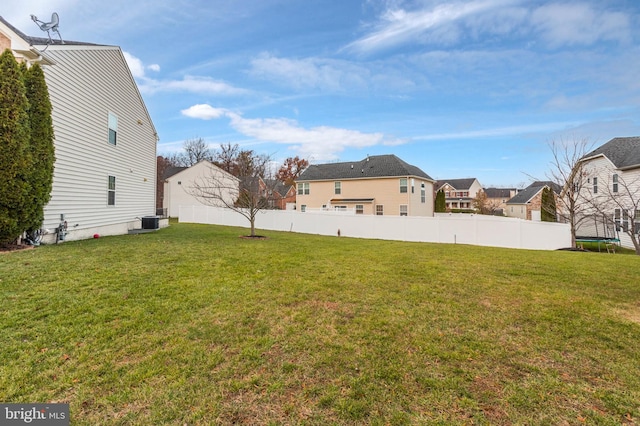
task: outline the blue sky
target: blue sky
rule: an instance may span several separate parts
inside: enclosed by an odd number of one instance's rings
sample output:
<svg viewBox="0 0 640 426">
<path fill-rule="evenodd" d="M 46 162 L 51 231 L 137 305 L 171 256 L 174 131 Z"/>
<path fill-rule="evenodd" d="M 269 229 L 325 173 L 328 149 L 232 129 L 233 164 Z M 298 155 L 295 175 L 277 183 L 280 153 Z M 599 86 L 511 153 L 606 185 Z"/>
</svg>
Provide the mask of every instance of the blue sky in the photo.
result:
<svg viewBox="0 0 640 426">
<path fill-rule="evenodd" d="M 438 179 L 476 177 L 485 186 L 514 186 L 528 184 L 532 176 L 544 180 L 552 158 L 548 142 L 586 138 L 597 146 L 616 136 L 640 136 L 640 2 L 636 0 L 477 0 L 455 1 L 427 0 L 152 0 L 4 0 L 0 10 L 2 16 L 28 35 L 41 35 L 29 14 L 46 21 L 54 10 L 60 15 L 60 32 L 65 39 L 121 46 L 160 136 L 158 153 L 178 152 L 186 139 L 203 138 L 214 148 L 225 142 L 270 155 L 277 161 L 296 154 L 314 163 L 361 160 L 368 155 L 394 154 Z"/>
</svg>

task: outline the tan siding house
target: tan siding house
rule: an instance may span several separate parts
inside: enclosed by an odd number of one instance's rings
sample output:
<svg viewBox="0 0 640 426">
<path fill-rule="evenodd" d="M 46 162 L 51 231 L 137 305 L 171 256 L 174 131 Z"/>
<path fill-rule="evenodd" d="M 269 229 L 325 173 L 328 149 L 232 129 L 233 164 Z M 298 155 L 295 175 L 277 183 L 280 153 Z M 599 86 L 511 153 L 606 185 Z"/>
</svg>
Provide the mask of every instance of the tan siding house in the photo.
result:
<svg viewBox="0 0 640 426">
<path fill-rule="evenodd" d="M 38 61 L 43 67 L 53 109 L 52 115 L 55 137 L 55 152 L 56 158 L 51 199 L 45 208 L 44 228 L 54 230 L 66 220 L 68 233 L 64 239 L 88 238 L 95 234 L 106 235 L 122 234 L 141 225 L 140 217 L 155 215 L 156 165 L 156 131 L 120 48 L 116 46 L 106 46 L 68 41 L 63 44 L 56 42 L 47 46 L 48 39 L 26 36 L 0 17 L 0 39 L 10 39 L 13 52 L 18 59 L 31 63 Z"/>
<path fill-rule="evenodd" d="M 432 216 L 434 207 L 433 198 L 433 179 L 417 167 L 408 164 L 394 155 L 369 156 L 361 161 L 315 165 L 309 166 L 296 181 L 297 187 L 296 207 L 299 211 L 320 210 L 328 211 L 333 210 L 369 215 L 420 216 Z"/>
</svg>

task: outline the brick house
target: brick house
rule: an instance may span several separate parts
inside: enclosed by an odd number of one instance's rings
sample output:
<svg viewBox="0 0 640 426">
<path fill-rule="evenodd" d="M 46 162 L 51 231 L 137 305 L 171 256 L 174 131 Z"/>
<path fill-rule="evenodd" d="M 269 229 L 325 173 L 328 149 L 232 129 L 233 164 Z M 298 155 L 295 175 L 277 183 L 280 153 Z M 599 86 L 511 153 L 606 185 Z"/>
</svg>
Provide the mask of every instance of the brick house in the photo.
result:
<svg viewBox="0 0 640 426">
<path fill-rule="evenodd" d="M 560 192 L 561 188 L 555 183 L 548 181 L 535 181 L 506 202 L 507 207 L 505 212 L 506 216 L 536 221 L 541 221 L 542 192 L 544 188 L 551 188 L 557 196 Z"/>
</svg>

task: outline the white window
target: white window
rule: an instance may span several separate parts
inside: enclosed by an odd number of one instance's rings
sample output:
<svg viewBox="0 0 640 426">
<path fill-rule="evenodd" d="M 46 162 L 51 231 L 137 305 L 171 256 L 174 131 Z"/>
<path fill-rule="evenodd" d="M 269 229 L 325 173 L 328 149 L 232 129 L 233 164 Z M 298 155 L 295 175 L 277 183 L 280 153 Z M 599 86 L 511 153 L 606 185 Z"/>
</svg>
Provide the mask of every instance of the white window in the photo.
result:
<svg viewBox="0 0 640 426">
<path fill-rule="evenodd" d="M 425 184 L 423 183 L 421 183 L 421 203 L 426 203 L 426 193 Z"/>
<path fill-rule="evenodd" d="M 408 206 L 406 205 L 400 205 L 400 216 L 408 216 Z"/>
<path fill-rule="evenodd" d="M 407 193 L 408 189 L 407 180 L 406 178 L 401 178 L 400 181 L 400 193 Z"/>
<path fill-rule="evenodd" d="M 364 206 L 360 204 L 356 204 L 355 209 L 355 213 L 358 214 L 363 214 L 364 212 Z"/>
<path fill-rule="evenodd" d="M 613 186 L 612 184 L 612 189 L 613 193 L 618 193 L 618 176 L 617 174 L 613 174 L 612 178 Z"/>
<path fill-rule="evenodd" d="M 383 215 L 384 210 L 383 205 L 376 205 L 376 215 Z"/>
<path fill-rule="evenodd" d="M 629 225 L 629 216 L 628 211 L 617 208 L 618 209 L 614 209 L 614 220 L 616 227 L 616 231 L 621 231 L 627 232 Z"/>
<path fill-rule="evenodd" d="M 336 195 L 340 195 L 341 193 L 341 182 L 338 181 L 334 183 L 334 192 Z"/>
<path fill-rule="evenodd" d="M 413 194 L 415 191 L 415 181 L 412 177 L 411 182 L 411 193 Z"/>
<path fill-rule="evenodd" d="M 112 206 L 116 205 L 115 204 L 115 196 L 116 184 L 116 180 L 115 176 L 108 176 L 108 190 L 107 205 Z"/>
<path fill-rule="evenodd" d="M 593 177 L 593 192 L 595 195 L 598 191 L 597 181 L 597 177 Z"/>
<path fill-rule="evenodd" d="M 108 117 L 108 143 L 115 146 L 117 142 L 118 121 L 118 117 L 114 114 L 109 112 Z"/>
<path fill-rule="evenodd" d="M 301 212 L 306 212 L 306 205 L 301 205 Z"/>
<path fill-rule="evenodd" d="M 298 184 L 298 195 L 309 195 L 310 193 L 310 183 L 308 182 L 303 182 Z"/>
</svg>

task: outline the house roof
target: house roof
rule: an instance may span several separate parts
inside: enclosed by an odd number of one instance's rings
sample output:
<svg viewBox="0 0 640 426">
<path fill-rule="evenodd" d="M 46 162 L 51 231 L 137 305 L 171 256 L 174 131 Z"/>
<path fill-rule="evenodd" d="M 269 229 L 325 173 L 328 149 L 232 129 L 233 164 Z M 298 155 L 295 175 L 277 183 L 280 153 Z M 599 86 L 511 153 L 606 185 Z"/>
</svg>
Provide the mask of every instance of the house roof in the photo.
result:
<svg viewBox="0 0 640 426">
<path fill-rule="evenodd" d="M 317 165 L 310 165 L 300 176 L 296 181 L 332 180 L 341 179 L 365 179 L 389 177 L 416 176 L 432 181 L 431 177 L 419 168 L 409 164 L 394 155 L 379 155 L 375 156 L 370 156 L 360 161 L 323 164 Z"/>
<path fill-rule="evenodd" d="M 604 155 L 619 169 L 626 169 L 640 167 L 640 137 L 619 137 L 612 139 L 603 145 L 585 155 L 581 160 L 587 160 L 600 155 Z"/>
<path fill-rule="evenodd" d="M 28 36 L 12 25 L 1 16 L 0 17 L 0 21 L 8 27 L 20 37 L 31 45 L 33 46 L 50 44 L 49 37 L 36 37 Z M 100 46 L 92 43 L 67 40 L 63 40 L 63 43 L 59 42 L 61 41 L 52 36 L 52 44 L 79 45 L 85 45 Z"/>
<path fill-rule="evenodd" d="M 275 179 L 265 179 L 265 184 L 271 188 L 279 194 L 284 198 L 287 194 L 293 185 L 288 185 L 279 180 Z"/>
<path fill-rule="evenodd" d="M 550 181 L 534 181 L 527 187 L 540 187 L 547 186 L 552 189 L 556 194 L 560 194 L 562 190 L 562 186 L 561 186 L 554 182 Z"/>
<path fill-rule="evenodd" d="M 517 194 L 506 202 L 506 204 L 526 204 L 538 194 L 544 187 L 549 185 L 543 185 L 539 186 L 530 186 L 522 190 Z"/>
<path fill-rule="evenodd" d="M 189 167 L 184 167 L 170 166 L 163 172 L 162 179 L 165 180 L 188 168 Z"/>
<path fill-rule="evenodd" d="M 485 188 L 484 191 L 488 198 L 507 198 L 511 197 L 511 191 L 515 191 L 515 189 L 513 188 Z"/>
<path fill-rule="evenodd" d="M 470 189 L 473 184 L 476 180 L 476 178 L 465 178 L 461 179 L 441 179 L 436 182 L 436 188 L 439 189 L 446 184 L 448 184 L 452 187 L 457 190 L 466 190 Z"/>
<path fill-rule="evenodd" d="M 557 184 L 553 182 L 549 181 L 534 181 L 526 188 L 517 193 L 516 195 L 506 202 L 506 204 L 526 204 L 538 194 L 544 187 L 548 187 L 552 189 L 556 194 L 559 194 L 562 188 Z"/>
</svg>

